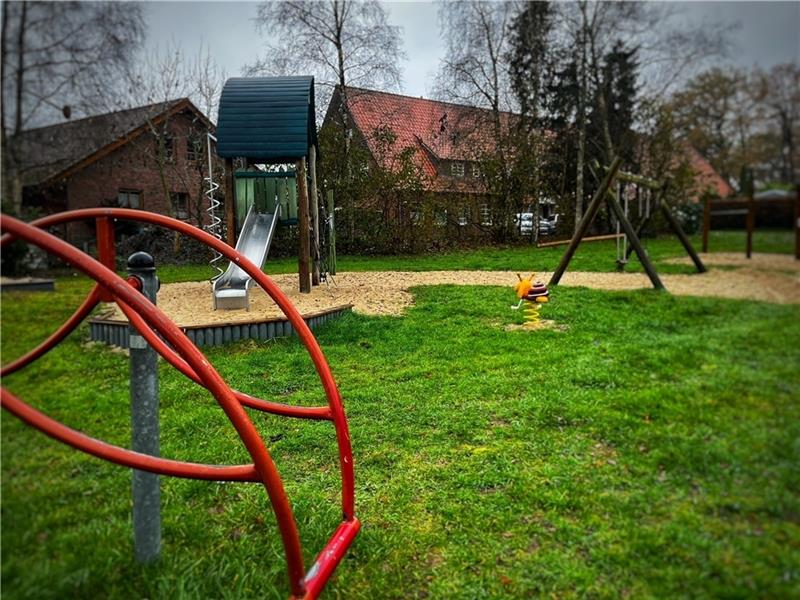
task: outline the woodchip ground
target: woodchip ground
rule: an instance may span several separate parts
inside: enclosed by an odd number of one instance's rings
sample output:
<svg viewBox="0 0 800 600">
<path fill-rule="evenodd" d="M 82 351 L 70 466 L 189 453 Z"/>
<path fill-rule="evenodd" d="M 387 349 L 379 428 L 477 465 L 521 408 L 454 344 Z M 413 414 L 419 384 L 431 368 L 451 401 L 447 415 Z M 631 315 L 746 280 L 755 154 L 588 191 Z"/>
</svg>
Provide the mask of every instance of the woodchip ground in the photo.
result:
<svg viewBox="0 0 800 600">
<path fill-rule="evenodd" d="M 514 301 L 512 287 L 517 280 L 515 271 L 444 271 L 402 272 L 345 272 L 333 277 L 331 282 L 314 288 L 311 294 L 300 294 L 297 290 L 297 274 L 276 275 L 272 278 L 302 313 L 307 314 L 346 304 L 352 304 L 355 311 L 372 315 L 399 315 L 415 301 L 410 290 L 415 286 L 436 285 L 486 285 L 506 288 L 503 300 Z M 716 253 L 701 256 L 710 269 L 706 274 L 661 274 L 663 283 L 670 293 L 680 296 L 699 296 L 762 301 L 781 304 L 800 304 L 800 262 L 789 255 L 756 254 L 749 260 L 740 254 Z M 181 326 L 226 322 L 231 323 L 255 321 L 281 315 L 280 309 L 258 288 L 250 289 L 251 311 L 214 311 L 212 307 L 211 285 L 208 281 L 165 284 L 158 294 L 158 305 Z M 562 279 L 561 285 L 607 290 L 650 289 L 650 282 L 644 273 L 568 272 Z M 108 316 L 114 319 L 125 319 L 118 309 L 109 309 Z M 537 278 L 547 282 L 551 273 L 539 272 Z M 688 263 L 689 258 L 667 261 L 675 264 Z"/>
</svg>

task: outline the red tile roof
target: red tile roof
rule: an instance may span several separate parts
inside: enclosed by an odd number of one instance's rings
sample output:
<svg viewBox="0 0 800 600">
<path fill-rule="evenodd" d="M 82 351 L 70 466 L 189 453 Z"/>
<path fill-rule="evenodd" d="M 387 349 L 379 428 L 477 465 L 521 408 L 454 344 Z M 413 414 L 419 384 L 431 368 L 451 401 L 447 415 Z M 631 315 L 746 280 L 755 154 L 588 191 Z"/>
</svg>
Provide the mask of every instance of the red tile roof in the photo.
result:
<svg viewBox="0 0 800 600">
<path fill-rule="evenodd" d="M 396 136 L 395 146 L 398 150 L 415 148 L 414 161 L 430 181 L 426 182 L 426 187 L 439 191 L 478 192 L 480 187 L 479 181 L 469 177 L 455 178 L 443 171 L 440 160 L 475 161 L 481 152 L 492 149 L 493 143 L 489 121 L 492 114 L 489 110 L 433 100 L 357 88 L 347 88 L 349 112 L 358 130 L 362 133 L 373 156 L 378 160 L 380 152 L 374 132 L 383 128 L 389 128 Z M 503 126 L 507 126 L 511 113 L 502 113 Z"/>
<path fill-rule="evenodd" d="M 492 134 L 491 111 L 469 106 L 372 90 L 347 87 L 349 113 L 355 126 L 364 137 L 372 156 L 385 168 L 392 170 L 396 168 L 391 162 L 392 157 L 381 157 L 380 143 L 374 132 L 388 128 L 396 135 L 395 146 L 397 153 L 408 148 L 415 149 L 413 160 L 425 176 L 424 187 L 429 190 L 468 193 L 479 193 L 484 190 L 479 179 L 471 178 L 467 164 L 465 177 L 453 177 L 440 161 L 476 161 L 483 152 L 493 150 L 495 138 Z M 696 174 L 696 202 L 706 190 L 726 198 L 734 193 L 733 189 L 695 149 L 687 144 L 687 155 L 691 166 Z M 501 127 L 507 128 L 515 115 L 504 111 L 501 115 Z"/>
<path fill-rule="evenodd" d="M 706 191 L 716 195 L 720 198 L 725 198 L 734 194 L 734 189 L 695 148 L 687 144 L 689 163 L 695 174 L 695 192 L 698 196 L 692 200 L 698 201 Z"/>
</svg>

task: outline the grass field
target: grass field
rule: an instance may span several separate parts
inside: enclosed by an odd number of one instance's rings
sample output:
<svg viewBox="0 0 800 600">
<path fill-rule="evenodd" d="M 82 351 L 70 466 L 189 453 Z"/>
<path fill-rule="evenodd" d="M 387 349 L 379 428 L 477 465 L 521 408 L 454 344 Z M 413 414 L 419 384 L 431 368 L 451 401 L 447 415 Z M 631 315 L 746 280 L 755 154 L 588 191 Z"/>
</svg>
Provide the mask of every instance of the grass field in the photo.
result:
<svg viewBox="0 0 800 600">
<path fill-rule="evenodd" d="M 317 331 L 344 398 L 355 450 L 357 513 L 365 525 L 326 591 L 328 598 L 500 598 L 517 596 L 594 597 L 798 597 L 800 582 L 800 306 L 679 297 L 648 291 L 613 293 L 560 287 L 545 311 L 561 328 L 534 332 L 505 330 L 522 316 L 508 308 L 514 297 L 510 288 L 438 286 L 415 289 L 416 303 L 403 317 L 347 316 Z M 133 561 L 130 525 L 130 472 L 67 449 L 4 414 L 2 420 L 2 591 L 7 598 L 279 598 L 288 595 L 281 545 L 262 487 L 162 479 L 164 547 L 161 561 L 144 569 Z M 3 380 L 9 389 L 61 421 L 116 444 L 129 442 L 127 357 L 86 342 L 85 327 L 32 367 Z M 338 473 L 331 425 L 252 414 L 282 473 L 310 562 L 338 523 Z M 206 392 L 161 365 L 162 455 L 215 464 L 248 460 L 222 412 Z M 245 342 L 207 351 L 208 357 L 235 388 L 267 398 L 304 405 L 321 403 L 323 395 L 304 352 L 294 339 L 265 343 Z M 3 363 L 22 353 L 67 316 L 89 288 L 82 278 L 62 278 L 55 294 L 2 294 Z M 500 250 L 415 258 L 342 259 L 340 269 L 552 269 L 549 251 Z M 613 269 L 613 245 L 601 244 L 581 250 L 575 269 Z M 772 235 L 756 241 L 756 250 L 790 251 L 790 236 Z M 680 253 L 676 243 L 658 240 L 649 246 L 657 260 Z M 723 234 L 711 244 L 715 250 L 741 250 L 739 242 Z M 163 280 L 190 279 L 192 268 L 161 269 Z"/>
</svg>

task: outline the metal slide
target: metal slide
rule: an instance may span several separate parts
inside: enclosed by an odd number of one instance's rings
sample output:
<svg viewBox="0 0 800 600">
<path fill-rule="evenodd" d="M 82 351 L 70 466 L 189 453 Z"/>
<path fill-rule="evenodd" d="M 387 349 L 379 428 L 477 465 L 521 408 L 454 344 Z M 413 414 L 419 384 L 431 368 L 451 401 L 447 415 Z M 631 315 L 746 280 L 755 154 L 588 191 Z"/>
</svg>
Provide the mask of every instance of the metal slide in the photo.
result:
<svg viewBox="0 0 800 600">
<path fill-rule="evenodd" d="M 257 213 L 254 203 L 249 209 L 243 225 L 241 233 L 236 245 L 236 251 L 243 255 L 260 269 L 263 265 L 269 250 L 278 219 L 280 215 L 280 206 L 276 204 L 275 213 Z M 226 271 L 213 282 L 214 309 L 249 309 L 249 288 L 252 282 L 252 278 L 234 262 L 230 262 Z"/>
</svg>

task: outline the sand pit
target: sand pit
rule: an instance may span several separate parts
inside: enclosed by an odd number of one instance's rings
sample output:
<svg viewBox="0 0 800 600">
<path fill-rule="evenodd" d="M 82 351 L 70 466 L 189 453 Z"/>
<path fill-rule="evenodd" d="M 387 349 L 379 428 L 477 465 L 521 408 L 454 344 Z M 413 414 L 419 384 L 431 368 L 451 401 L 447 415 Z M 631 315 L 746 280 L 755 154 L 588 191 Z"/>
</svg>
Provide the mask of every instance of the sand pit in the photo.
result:
<svg viewBox="0 0 800 600">
<path fill-rule="evenodd" d="M 700 253 L 701 260 L 708 266 L 730 266 L 773 271 L 800 272 L 800 260 L 795 259 L 792 255 L 786 254 L 760 253 L 753 253 L 750 260 L 742 253 L 720 252 L 718 253 Z M 663 262 L 670 264 L 693 264 L 688 256 L 670 259 Z"/>
<path fill-rule="evenodd" d="M 335 283 L 315 287 L 310 295 L 296 292 L 297 276 L 292 274 L 274 276 L 273 280 L 289 297 L 301 313 L 309 314 L 352 303 L 355 312 L 373 315 L 401 315 L 413 302 L 412 287 L 427 285 L 485 285 L 506 287 L 509 291 L 517 280 L 516 273 L 511 271 L 432 271 L 428 272 L 385 272 L 341 273 L 334 278 Z M 793 262 L 777 255 L 769 255 L 763 260 L 775 265 L 775 270 L 754 268 L 758 263 L 747 263 L 749 267 L 730 270 L 713 269 L 704 274 L 678 275 L 662 274 L 664 284 L 671 294 L 755 300 L 784 304 L 800 304 L 800 271 Z M 205 324 L 249 322 L 282 316 L 281 312 L 266 294 L 257 288 L 251 290 L 251 311 L 213 311 L 210 282 L 164 284 L 158 295 L 158 305 L 181 326 L 186 327 Z M 567 272 L 561 281 L 563 286 L 583 286 L 594 289 L 619 290 L 650 289 L 650 282 L 644 273 L 611 273 Z M 101 316 L 115 320 L 125 320 L 121 312 L 114 305 Z M 537 275 L 546 282 L 550 273 L 542 272 Z M 708 263 L 712 265 L 718 256 L 714 253 Z M 734 260 L 723 256 L 720 260 Z"/>
</svg>

